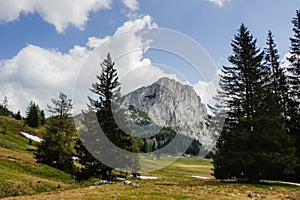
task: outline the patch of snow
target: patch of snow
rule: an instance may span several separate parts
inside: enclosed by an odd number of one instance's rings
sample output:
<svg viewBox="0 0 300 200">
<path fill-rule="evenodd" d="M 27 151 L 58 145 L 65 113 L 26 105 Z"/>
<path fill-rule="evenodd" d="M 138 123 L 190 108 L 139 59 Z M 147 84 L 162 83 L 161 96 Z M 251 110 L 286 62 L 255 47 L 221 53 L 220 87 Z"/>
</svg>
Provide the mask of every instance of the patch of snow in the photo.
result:
<svg viewBox="0 0 300 200">
<path fill-rule="evenodd" d="M 155 180 L 160 178 L 153 176 L 139 176 L 136 178 L 140 179 L 144 179 Z M 131 174 L 130 177 L 133 177 Z"/>
<path fill-rule="evenodd" d="M 158 177 L 150 176 L 139 176 L 140 179 L 149 179 L 154 180 L 158 179 Z"/>
<path fill-rule="evenodd" d="M 190 177 L 195 178 L 201 179 L 210 180 L 212 178 L 208 177 L 207 177 L 194 175 Z"/>
<path fill-rule="evenodd" d="M 27 138 L 33 140 L 31 141 L 39 142 L 39 143 L 43 141 L 44 140 L 38 137 L 24 132 L 20 132 L 23 136 Z"/>
<path fill-rule="evenodd" d="M 283 181 L 271 181 L 265 180 L 262 182 L 273 183 L 279 183 L 291 185 L 298 186 L 300 187 L 300 183 L 287 182 Z"/>
<path fill-rule="evenodd" d="M 79 157 L 75 156 L 73 156 L 72 159 L 76 161 L 79 161 L 81 159 Z"/>
</svg>

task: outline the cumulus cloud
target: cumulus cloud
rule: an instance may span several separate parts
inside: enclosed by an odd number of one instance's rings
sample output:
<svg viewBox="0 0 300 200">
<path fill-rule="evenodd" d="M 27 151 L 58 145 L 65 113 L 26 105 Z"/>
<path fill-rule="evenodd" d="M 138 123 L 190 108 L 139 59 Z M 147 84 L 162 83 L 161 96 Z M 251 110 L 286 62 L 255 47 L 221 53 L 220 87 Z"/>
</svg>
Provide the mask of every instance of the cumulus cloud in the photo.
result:
<svg viewBox="0 0 300 200">
<path fill-rule="evenodd" d="M 194 83 L 193 87 L 196 92 L 201 98 L 202 103 L 203 103 L 206 105 L 215 105 L 216 101 L 212 98 L 215 97 L 217 95 L 217 91 L 219 82 L 219 76 L 221 72 L 220 70 L 216 70 L 216 71 L 212 80 L 206 81 L 198 81 L 195 85 Z"/>
<path fill-rule="evenodd" d="M 139 5 L 138 6 L 138 1 L 136 0 L 122 0 L 126 7 L 127 6 L 130 10 L 134 11 L 137 10 Z"/>
<path fill-rule="evenodd" d="M 122 93 L 125 94 L 135 89 L 152 83 L 162 77 L 169 77 L 178 80 L 178 76 L 174 73 L 167 73 L 164 68 L 153 64 L 150 58 L 145 57 L 145 53 L 148 49 L 150 43 L 138 33 L 141 28 L 153 28 L 157 27 L 150 16 L 144 16 L 137 19 L 127 21 L 115 31 L 114 35 L 100 38 L 94 37 L 87 38 L 87 43 L 83 46 L 75 46 L 65 53 L 63 53 L 55 49 L 47 49 L 34 45 L 29 45 L 19 51 L 17 55 L 10 59 L 0 61 L 0 97 L 7 96 L 11 107 L 15 113 L 18 109 L 24 114 L 26 108 L 31 100 L 34 100 L 40 107 L 45 109 L 50 100 L 58 96 L 59 92 L 63 92 L 74 99 L 74 112 L 77 113 L 86 106 L 87 100 L 87 96 L 91 96 L 89 89 L 96 80 L 96 74 L 99 74 L 101 69 L 99 64 L 106 56 L 109 51 L 115 63 L 122 87 Z M 201 96 L 203 103 L 209 103 L 215 89 L 215 82 L 199 82 L 194 85 L 195 90 Z"/>
<path fill-rule="evenodd" d="M 132 82 L 128 81 L 129 84 L 124 84 L 123 90 L 128 91 L 135 86 L 146 80 L 150 82 L 163 74 L 163 71 L 151 66 L 151 61 L 143 57 L 143 53 L 145 46 L 141 37 L 131 30 L 136 30 L 147 27 L 158 27 L 152 20 L 150 16 L 144 16 L 142 18 L 127 22 L 117 29 L 113 36 L 107 36 L 103 38 L 89 37 L 86 46 L 75 46 L 67 52 L 63 53 L 55 49 L 46 49 L 33 45 L 29 45 L 19 51 L 17 55 L 10 59 L 0 61 L 0 83 L 1 85 L 0 96 L 7 96 L 14 111 L 21 110 L 23 114 L 29 102 L 33 100 L 43 108 L 50 103 L 50 99 L 57 96 L 60 91 L 65 92 L 70 98 L 72 94 L 74 82 L 82 84 L 75 88 L 75 92 L 81 94 L 86 98 L 88 90 L 95 78 L 95 74 L 98 74 L 100 69 L 99 63 L 106 55 L 109 51 L 115 61 L 119 76 L 124 78 L 124 80 L 135 80 Z M 143 66 L 142 74 L 128 73 Z M 80 104 L 85 105 L 85 102 L 77 102 Z M 76 105 L 77 109 L 79 109 L 80 105 Z M 95 48 L 99 46 L 100 44 L 102 48 Z M 148 74 L 147 79 L 143 78 Z"/>
<path fill-rule="evenodd" d="M 42 107 L 45 108 L 50 99 L 57 96 L 60 91 L 70 94 L 72 87 L 74 77 L 84 59 L 87 57 L 88 53 L 87 49 L 83 47 L 75 46 L 68 53 L 64 54 L 56 50 L 50 49 L 44 49 L 40 47 L 32 45 L 29 45 L 22 49 L 16 56 L 11 59 L 2 61 L 0 65 L 0 82 L 3 90 L 0 90 L 0 95 L 8 97 L 10 106 L 20 110 L 24 113 L 26 107 L 31 99 L 37 103 Z"/>
<path fill-rule="evenodd" d="M 79 29 L 83 29 L 85 24 L 88 20 L 89 12 L 96 12 L 102 9 L 110 9 L 113 0 L 74 0 L 71 2 L 67 0 L 49 0 L 45 1 L 27 0 L 21 0 L 23 1 L 15 0 L 0 0 L 0 22 L 9 22 L 17 20 L 21 14 L 28 14 L 37 13 L 47 22 L 54 25 L 56 29 L 61 34 L 69 25 L 73 25 Z M 133 6 L 135 4 L 127 4 Z"/>
<path fill-rule="evenodd" d="M 207 0 L 210 2 L 215 4 L 219 7 L 222 7 L 224 4 L 224 2 L 229 1 L 231 0 Z"/>
<path fill-rule="evenodd" d="M 114 35 L 101 38 L 91 37 L 88 41 L 87 46 L 90 48 L 95 48 L 93 52 L 85 62 L 78 75 L 74 91 L 74 98 L 79 107 L 86 104 L 86 97 L 89 93 L 88 88 L 90 88 L 91 84 L 96 81 L 95 74 L 99 73 L 99 62 L 105 58 L 108 52 L 110 53 L 114 61 L 120 80 L 122 88 L 121 89 L 122 95 L 140 87 L 151 83 L 164 76 L 170 76 L 158 67 L 153 66 L 150 59 L 144 57 L 144 53 L 148 47 L 148 43 L 137 33 L 143 28 L 153 28 L 157 27 L 150 16 L 145 16 L 135 20 L 131 20 L 126 22 L 116 30 Z M 91 69 L 90 66 L 97 66 Z"/>
</svg>

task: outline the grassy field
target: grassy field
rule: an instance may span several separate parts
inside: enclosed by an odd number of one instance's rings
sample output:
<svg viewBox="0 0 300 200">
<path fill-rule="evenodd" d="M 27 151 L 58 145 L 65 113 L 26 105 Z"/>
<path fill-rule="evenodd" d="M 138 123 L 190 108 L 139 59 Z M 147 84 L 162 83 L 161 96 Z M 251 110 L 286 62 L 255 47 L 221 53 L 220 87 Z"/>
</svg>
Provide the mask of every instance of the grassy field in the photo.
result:
<svg viewBox="0 0 300 200">
<path fill-rule="evenodd" d="M 43 126 L 39 129 L 33 129 L 23 124 L 25 123 L 11 118 L 0 116 L 0 198 L 11 196 L 30 194 L 37 194 L 42 192 L 74 188 L 78 186 L 72 178 L 71 176 L 57 169 L 44 165 L 36 163 L 33 152 L 36 148 L 36 144 L 34 141 L 30 146 L 29 140 L 20 135 L 19 131 L 24 131 L 39 136 L 42 130 L 43 132 Z"/>
<path fill-rule="evenodd" d="M 56 191 L 42 193 L 37 195 L 12 197 L 6 199 L 18 199 L 23 200 L 36 199 L 40 200 L 45 199 L 56 199 L 58 200 L 65 199 L 142 199 L 146 200 L 148 199 L 219 199 L 249 199 L 248 194 L 251 192 L 255 192 L 260 194 L 260 198 L 265 199 L 300 199 L 300 187 L 275 183 L 268 183 L 255 185 L 251 184 L 243 184 L 231 182 L 223 182 L 216 180 L 211 177 L 211 165 L 210 160 L 208 160 L 197 158 L 180 158 L 171 165 L 163 169 L 143 175 L 158 176 L 158 180 L 131 180 L 135 183 L 139 184 L 141 186 L 137 188 L 128 185 L 124 185 L 122 180 L 115 183 L 107 185 L 93 186 L 84 187 L 66 190 L 54 190 Z M 211 180 L 206 180 L 190 177 L 193 175 L 203 176 L 212 178 Z"/>
<path fill-rule="evenodd" d="M 150 199 L 219 199 L 250 199 L 247 195 L 251 192 L 259 193 L 260 197 L 255 199 L 292 199 L 296 200 L 300 199 L 300 187 L 279 183 L 249 184 L 244 184 L 232 182 L 222 182 L 213 178 L 211 174 L 212 165 L 210 160 L 198 158 L 180 158 L 170 165 L 157 171 L 146 173 L 141 175 L 155 176 L 159 178 L 155 180 L 138 180 L 128 179 L 140 185 L 140 187 L 133 187 L 129 185 L 124 185 L 123 180 L 107 185 L 94 186 L 95 179 L 82 183 L 77 183 L 67 174 L 51 167 L 37 163 L 33 156 L 33 151 L 36 147 L 35 143 L 29 145 L 28 140 L 19 134 L 20 129 L 38 135 L 44 128 L 36 129 L 31 129 L 23 125 L 23 123 L 13 119 L 0 117 L 0 198 L 21 200 L 44 199 L 58 199 L 56 200 L 68 199 L 141 199 L 145 200 Z M 154 159 L 145 161 L 144 165 L 154 165 L 158 162 Z M 161 157 L 161 163 L 167 163 L 171 158 L 165 157 Z M 195 175 L 209 178 L 208 180 L 190 177 Z"/>
</svg>

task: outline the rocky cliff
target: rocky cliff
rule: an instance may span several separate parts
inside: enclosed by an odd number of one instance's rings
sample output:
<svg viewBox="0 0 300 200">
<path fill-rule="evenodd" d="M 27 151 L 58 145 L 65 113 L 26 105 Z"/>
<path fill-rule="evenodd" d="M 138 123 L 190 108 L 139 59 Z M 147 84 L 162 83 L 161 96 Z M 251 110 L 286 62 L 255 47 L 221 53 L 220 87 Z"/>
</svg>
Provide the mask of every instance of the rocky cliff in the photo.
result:
<svg viewBox="0 0 300 200">
<path fill-rule="evenodd" d="M 214 138 L 208 132 L 205 126 L 205 120 L 207 113 L 205 105 L 201 103 L 201 99 L 190 85 L 183 85 L 183 84 L 174 80 L 163 77 L 149 86 L 140 88 L 130 93 L 125 96 L 124 104 L 128 107 L 133 107 L 145 113 L 149 117 L 146 121 L 150 118 L 153 124 L 163 127 L 170 127 L 178 133 L 190 136 L 193 138 L 197 139 L 205 146 L 211 147 L 214 143 Z"/>
</svg>

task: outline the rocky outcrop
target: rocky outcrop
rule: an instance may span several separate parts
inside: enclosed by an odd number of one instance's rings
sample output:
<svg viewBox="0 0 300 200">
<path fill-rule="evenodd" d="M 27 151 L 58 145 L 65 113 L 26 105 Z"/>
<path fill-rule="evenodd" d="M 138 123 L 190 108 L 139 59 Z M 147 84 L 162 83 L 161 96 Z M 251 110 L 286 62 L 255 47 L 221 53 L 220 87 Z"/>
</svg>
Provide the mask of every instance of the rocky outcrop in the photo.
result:
<svg viewBox="0 0 300 200">
<path fill-rule="evenodd" d="M 146 114 L 152 120 L 153 124 L 163 127 L 170 127 L 178 133 L 190 136 L 193 138 L 197 139 L 205 146 L 210 146 L 214 145 L 214 139 L 208 132 L 205 126 L 205 119 L 207 115 L 207 111 L 205 105 L 201 103 L 201 98 L 199 97 L 191 86 L 183 84 L 174 80 L 163 77 L 149 86 L 140 88 L 130 93 L 125 96 L 124 104 L 128 107 L 132 106 Z"/>
</svg>

